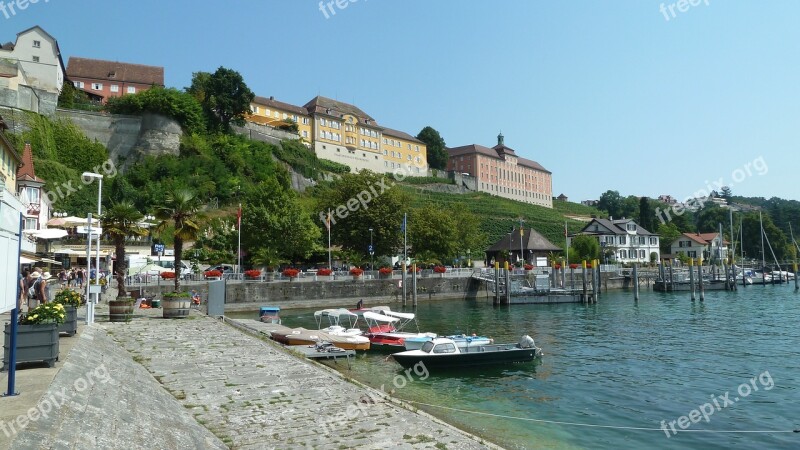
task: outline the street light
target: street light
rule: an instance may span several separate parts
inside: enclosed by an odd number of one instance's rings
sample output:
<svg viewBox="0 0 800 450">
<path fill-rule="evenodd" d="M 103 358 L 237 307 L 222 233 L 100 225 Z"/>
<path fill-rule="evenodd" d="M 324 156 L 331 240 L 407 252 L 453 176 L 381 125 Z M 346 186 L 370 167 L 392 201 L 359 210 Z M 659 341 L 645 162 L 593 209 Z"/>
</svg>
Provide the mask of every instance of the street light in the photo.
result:
<svg viewBox="0 0 800 450">
<path fill-rule="evenodd" d="M 369 251 L 371 258 L 371 263 L 370 267 L 371 271 L 374 271 L 374 257 L 373 236 L 373 228 L 369 228 L 370 236 L 370 242 Z"/>
<path fill-rule="evenodd" d="M 101 214 L 102 185 L 103 175 L 90 172 L 84 172 L 82 176 L 86 185 L 86 178 L 93 178 L 98 180 L 98 191 L 97 216 L 98 222 Z M 94 303 L 90 300 L 91 290 L 91 276 L 87 286 L 87 315 L 87 324 L 94 324 L 94 304 L 99 301 L 99 292 Z M 99 253 L 100 247 L 100 234 L 98 231 L 97 238 L 95 269 L 95 277 L 98 289 L 100 287 L 99 282 L 99 265 L 100 257 Z M 92 237 L 91 232 L 91 221 L 89 219 L 87 238 L 88 243 L 87 248 L 87 266 L 92 266 L 90 263 L 91 241 Z M 89 272 L 91 275 L 91 268 L 89 267 Z M 91 219 L 91 213 L 89 215 Z"/>
</svg>

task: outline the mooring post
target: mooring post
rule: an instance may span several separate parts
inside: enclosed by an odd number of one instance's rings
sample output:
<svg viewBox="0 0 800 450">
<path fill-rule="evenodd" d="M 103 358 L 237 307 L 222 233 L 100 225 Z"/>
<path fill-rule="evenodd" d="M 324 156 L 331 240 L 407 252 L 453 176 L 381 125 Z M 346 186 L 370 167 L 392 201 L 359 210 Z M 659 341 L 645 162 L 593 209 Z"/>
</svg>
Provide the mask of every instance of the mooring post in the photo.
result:
<svg viewBox="0 0 800 450">
<path fill-rule="evenodd" d="M 664 291 L 666 292 L 667 281 L 666 278 L 665 269 L 664 264 L 665 266 L 665 260 L 661 260 L 659 263 L 659 269 L 658 267 L 660 279 L 664 285 Z"/>
<path fill-rule="evenodd" d="M 729 262 L 730 274 L 729 278 L 732 291 L 737 291 L 738 289 L 737 282 L 736 284 L 735 261 L 733 255 L 729 255 Z"/>
<path fill-rule="evenodd" d="M 798 265 L 796 262 L 793 264 L 793 268 L 795 276 L 795 291 L 797 291 L 800 289 L 800 285 L 797 284 L 799 283 L 798 276 Z"/>
<path fill-rule="evenodd" d="M 587 265 L 586 260 L 582 261 L 582 271 L 583 291 L 582 298 L 584 302 L 588 302 L 588 298 L 587 279 Z"/>
<path fill-rule="evenodd" d="M 726 261 L 723 260 L 722 265 L 722 272 L 724 275 L 724 282 L 725 290 L 730 290 L 730 288 L 728 278 L 728 270 Z"/>
<path fill-rule="evenodd" d="M 500 301 L 500 288 L 499 281 L 500 277 L 499 272 L 500 271 L 498 262 L 494 262 L 495 278 L 495 294 L 493 302 L 494 306 L 499 305 Z"/>
<path fill-rule="evenodd" d="M 633 268 L 632 274 L 633 278 L 634 294 L 634 298 L 637 303 L 639 299 L 639 282 L 638 277 L 637 264 L 634 263 Z"/>
<path fill-rule="evenodd" d="M 412 299 L 413 307 L 416 308 L 418 303 L 417 290 L 417 268 L 416 263 L 412 263 Z"/>
<path fill-rule="evenodd" d="M 669 263 L 669 292 L 673 292 L 674 290 L 674 282 L 673 269 L 673 265 L 671 261 Z"/>
<path fill-rule="evenodd" d="M 510 275 L 509 268 L 510 266 L 508 261 L 504 262 L 505 275 L 504 273 L 505 281 L 505 288 L 504 295 L 501 299 L 501 304 L 509 305 L 510 295 Z"/>
<path fill-rule="evenodd" d="M 698 271 L 699 293 L 699 298 L 701 302 L 704 301 L 704 287 L 703 272 L 702 265 L 703 261 L 701 256 L 701 258 L 698 258 Z"/>
<path fill-rule="evenodd" d="M 591 270 L 592 295 L 591 300 L 592 303 L 596 303 L 597 299 L 597 292 L 596 271 L 594 265 L 592 265 Z M 594 263 L 594 260 L 592 260 L 592 263 Z"/>
<path fill-rule="evenodd" d="M 695 286 L 694 263 L 694 258 L 690 258 L 689 261 L 690 288 L 691 294 L 691 301 L 694 302 L 696 298 L 695 291 Z"/>
</svg>

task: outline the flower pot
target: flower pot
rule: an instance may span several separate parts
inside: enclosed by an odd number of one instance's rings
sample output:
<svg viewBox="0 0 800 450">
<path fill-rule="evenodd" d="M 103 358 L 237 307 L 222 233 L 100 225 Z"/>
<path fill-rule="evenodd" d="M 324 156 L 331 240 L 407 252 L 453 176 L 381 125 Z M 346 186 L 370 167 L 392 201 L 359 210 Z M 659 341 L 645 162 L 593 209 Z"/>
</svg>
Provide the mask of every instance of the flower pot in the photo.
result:
<svg viewBox="0 0 800 450">
<path fill-rule="evenodd" d="M 163 318 L 172 319 L 172 318 L 179 319 L 188 317 L 190 313 L 190 305 L 191 299 L 188 297 L 165 297 L 163 300 L 163 304 L 162 308 L 163 312 Z"/>
<path fill-rule="evenodd" d="M 59 350 L 59 336 L 57 324 L 54 323 L 50 324 L 39 324 L 17 325 L 17 342 L 16 363 L 21 363 L 42 361 L 47 363 L 49 367 L 53 367 L 58 358 Z M 6 322 L 4 332 L 4 344 L 3 371 L 9 370 L 11 324 Z"/>
<path fill-rule="evenodd" d="M 77 332 L 77 308 L 73 306 L 65 306 L 66 319 L 64 323 L 58 326 L 58 333 L 65 333 L 70 336 L 74 336 Z"/>
<path fill-rule="evenodd" d="M 134 304 L 134 300 L 131 298 L 116 298 L 118 299 L 109 300 L 109 322 L 130 322 L 133 316 Z"/>
<path fill-rule="evenodd" d="M 362 280 L 362 275 L 352 275 L 353 279 L 353 281 L 358 281 Z"/>
</svg>

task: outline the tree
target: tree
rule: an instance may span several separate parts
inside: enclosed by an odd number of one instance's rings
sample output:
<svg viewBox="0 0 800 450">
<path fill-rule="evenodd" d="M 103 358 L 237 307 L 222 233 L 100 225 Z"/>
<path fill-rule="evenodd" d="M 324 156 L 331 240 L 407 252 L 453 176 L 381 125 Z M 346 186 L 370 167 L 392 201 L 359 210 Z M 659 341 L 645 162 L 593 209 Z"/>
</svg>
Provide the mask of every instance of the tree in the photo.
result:
<svg viewBox="0 0 800 450">
<path fill-rule="evenodd" d="M 427 162 L 430 168 L 442 170 L 446 169 L 449 156 L 446 149 L 446 143 L 437 130 L 429 126 L 425 126 L 416 137 L 427 145 Z"/>
<path fill-rule="evenodd" d="M 682 233 L 674 222 L 667 222 L 658 226 L 657 233 L 659 235 L 660 249 L 662 255 L 671 253 L 671 244 L 682 235 Z"/>
<path fill-rule="evenodd" d="M 156 217 L 161 221 L 155 229 L 160 232 L 164 231 L 168 226 L 172 225 L 174 229 L 174 259 L 176 270 L 180 270 L 182 260 L 183 244 L 188 241 L 195 241 L 199 234 L 201 227 L 199 222 L 202 218 L 201 210 L 201 203 L 196 193 L 190 189 L 180 186 L 173 186 L 166 193 L 163 204 L 158 206 L 156 210 Z M 180 275 L 176 272 L 175 282 L 175 292 L 179 292 L 180 286 Z"/>
<path fill-rule="evenodd" d="M 457 235 L 456 231 L 459 225 L 447 210 L 430 205 L 415 209 L 409 214 L 408 225 L 409 229 L 408 233 L 409 241 L 415 256 L 430 255 L 424 258 L 429 260 L 435 259 L 440 261 L 448 257 L 453 256 L 458 248 Z"/>
<path fill-rule="evenodd" d="M 589 261 L 600 258 L 600 245 L 596 237 L 585 235 L 579 235 L 572 238 L 571 245 L 570 256 L 573 261 L 581 261 L 585 260 Z"/>
<path fill-rule="evenodd" d="M 649 231 L 654 232 L 654 213 L 649 198 L 645 197 L 641 197 L 639 204 L 639 211 L 638 224 L 643 228 Z"/>
<path fill-rule="evenodd" d="M 229 131 L 231 124 L 243 126 L 245 122 L 244 117 L 250 110 L 250 105 L 256 95 L 248 87 L 239 73 L 221 66 L 214 74 L 199 72 L 193 74 L 192 85 L 186 90 L 201 103 L 209 121 L 210 129 L 219 129 L 225 132 Z"/>
<path fill-rule="evenodd" d="M 720 196 L 723 198 L 730 204 L 730 203 L 732 199 L 732 189 L 728 186 L 722 186 Z"/>
<path fill-rule="evenodd" d="M 597 206 L 598 209 L 605 211 L 612 217 L 621 217 L 619 213 L 622 209 L 622 198 L 619 192 L 617 191 L 608 190 L 600 196 Z"/>
<path fill-rule="evenodd" d="M 116 264 L 116 278 L 118 285 L 118 291 L 117 298 L 126 297 L 125 280 L 127 276 L 127 265 L 126 258 L 125 239 L 132 236 L 145 234 L 145 231 L 138 225 L 144 217 L 131 202 L 121 202 L 114 204 L 106 210 L 101 219 L 103 233 L 110 237 L 114 244 L 115 248 Z"/>
</svg>

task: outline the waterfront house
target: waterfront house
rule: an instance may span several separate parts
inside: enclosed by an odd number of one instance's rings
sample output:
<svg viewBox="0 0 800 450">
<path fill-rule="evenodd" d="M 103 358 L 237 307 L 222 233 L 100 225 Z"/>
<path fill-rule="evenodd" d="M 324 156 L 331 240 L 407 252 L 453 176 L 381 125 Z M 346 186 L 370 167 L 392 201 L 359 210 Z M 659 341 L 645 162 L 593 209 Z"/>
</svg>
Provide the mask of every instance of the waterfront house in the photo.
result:
<svg viewBox="0 0 800 450">
<path fill-rule="evenodd" d="M 66 75 L 76 88 L 87 93 L 92 97 L 100 97 L 102 103 L 106 103 L 109 98 L 141 92 L 155 86 L 164 87 L 164 68 L 162 67 L 76 57 L 69 57 Z"/>
<path fill-rule="evenodd" d="M 728 246 L 729 242 L 721 238 L 719 233 L 684 233 L 670 244 L 671 253 L 677 257 L 680 253 L 690 258 L 702 258 L 707 261 L 724 259 L 728 257 Z"/>
<path fill-rule="evenodd" d="M 0 45 L 0 106 L 22 109 L 46 115 L 54 115 L 65 77 L 65 70 L 60 50 L 56 39 L 37 25 L 17 34 L 16 42 Z"/>
<path fill-rule="evenodd" d="M 448 160 L 447 170 L 468 174 L 477 178 L 476 186 L 479 191 L 510 199 L 552 208 L 552 174 L 538 163 L 518 156 L 515 150 L 504 144 L 504 137 L 501 133 L 498 137 L 498 144 L 491 148 L 475 144 L 451 148 L 447 149 L 449 155 Z"/>
<path fill-rule="evenodd" d="M 486 255 L 486 261 L 490 264 L 494 261 L 501 262 L 505 261 L 504 255 L 509 254 L 509 262 L 514 263 L 521 261 L 525 264 L 537 265 L 537 261 L 542 263 L 538 265 L 547 265 L 547 257 L 552 252 L 563 252 L 562 248 L 555 245 L 535 230 L 531 228 L 527 228 L 523 227 L 521 235 L 520 228 L 517 227 L 492 245 L 485 251 Z"/>
<path fill-rule="evenodd" d="M 619 220 L 594 218 L 581 231 L 571 236 L 582 235 L 597 237 L 602 249 L 601 259 L 623 263 L 648 263 L 653 260 L 658 261 L 660 258 L 659 237 L 640 226 L 633 220 L 624 218 Z"/>
</svg>

